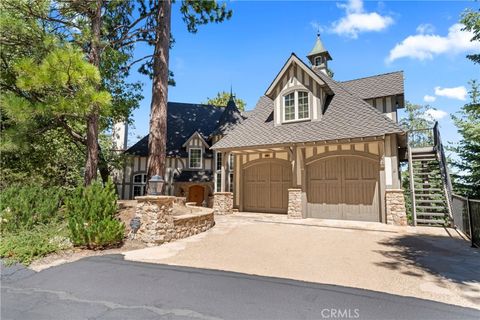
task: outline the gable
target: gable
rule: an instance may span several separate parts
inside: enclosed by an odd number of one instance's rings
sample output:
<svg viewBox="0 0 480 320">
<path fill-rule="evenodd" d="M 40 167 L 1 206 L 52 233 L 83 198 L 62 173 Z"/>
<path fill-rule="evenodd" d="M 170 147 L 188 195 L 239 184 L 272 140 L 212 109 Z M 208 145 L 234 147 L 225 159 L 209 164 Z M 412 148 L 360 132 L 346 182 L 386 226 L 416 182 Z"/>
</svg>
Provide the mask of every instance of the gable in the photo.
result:
<svg viewBox="0 0 480 320">
<path fill-rule="evenodd" d="M 283 88 L 288 84 L 287 79 L 289 79 L 296 84 L 300 84 L 304 85 L 310 89 L 310 91 L 313 91 L 314 82 L 321 86 L 326 86 L 325 82 L 312 70 L 301 61 L 296 55 L 292 53 L 290 57 L 286 62 L 266 91 L 264 95 L 274 100 L 276 94 L 278 94 L 279 86 Z"/>
<path fill-rule="evenodd" d="M 192 134 L 192 136 L 181 146 L 185 148 L 192 147 L 202 147 L 209 148 L 209 146 L 208 144 L 200 134 L 197 131 Z"/>
<path fill-rule="evenodd" d="M 267 90 L 265 95 L 273 100 L 274 108 L 273 119 L 276 126 L 284 123 L 298 121 L 316 121 L 320 120 L 323 113 L 327 95 L 332 92 L 327 84 L 314 72 L 299 59 L 296 55 L 292 54 Z M 284 98 L 294 92 L 294 100 L 298 99 L 298 92 L 308 93 L 308 119 L 291 120 L 286 121 L 285 117 Z"/>
</svg>

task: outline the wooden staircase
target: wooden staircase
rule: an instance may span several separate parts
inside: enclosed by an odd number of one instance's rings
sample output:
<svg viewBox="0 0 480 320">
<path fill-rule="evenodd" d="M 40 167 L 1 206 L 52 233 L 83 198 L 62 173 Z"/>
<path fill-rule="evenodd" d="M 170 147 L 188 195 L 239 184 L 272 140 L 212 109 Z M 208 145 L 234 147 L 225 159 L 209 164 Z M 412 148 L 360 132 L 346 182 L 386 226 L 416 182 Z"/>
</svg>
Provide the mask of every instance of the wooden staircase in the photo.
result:
<svg viewBox="0 0 480 320">
<path fill-rule="evenodd" d="M 437 123 L 433 129 L 433 138 L 429 146 L 409 146 L 408 150 L 409 170 L 413 219 L 414 225 L 443 226 L 451 225 L 451 203 L 450 198 L 451 186 L 450 179 L 446 165 L 446 161 L 443 146 L 440 140 L 440 136 Z"/>
</svg>

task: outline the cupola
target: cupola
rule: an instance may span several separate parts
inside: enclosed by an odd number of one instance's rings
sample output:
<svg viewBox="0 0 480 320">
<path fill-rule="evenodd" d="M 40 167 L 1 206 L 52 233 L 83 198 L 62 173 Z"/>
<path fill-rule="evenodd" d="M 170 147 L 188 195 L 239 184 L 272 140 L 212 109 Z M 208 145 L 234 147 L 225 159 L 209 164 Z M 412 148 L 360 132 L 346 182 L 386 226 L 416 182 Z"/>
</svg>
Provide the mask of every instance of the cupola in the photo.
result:
<svg viewBox="0 0 480 320">
<path fill-rule="evenodd" d="M 313 48 L 307 56 L 314 70 L 319 70 L 328 75 L 328 61 L 333 59 L 332 58 L 329 53 L 325 48 L 320 38 L 320 34 L 318 32 L 317 37 L 315 44 Z"/>
</svg>

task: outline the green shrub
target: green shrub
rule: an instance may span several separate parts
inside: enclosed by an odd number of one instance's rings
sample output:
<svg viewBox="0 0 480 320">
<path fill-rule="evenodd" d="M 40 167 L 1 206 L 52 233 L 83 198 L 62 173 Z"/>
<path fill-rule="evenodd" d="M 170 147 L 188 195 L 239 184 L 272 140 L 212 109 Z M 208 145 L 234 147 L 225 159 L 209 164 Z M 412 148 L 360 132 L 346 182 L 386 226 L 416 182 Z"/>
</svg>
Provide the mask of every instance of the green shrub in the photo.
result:
<svg viewBox="0 0 480 320">
<path fill-rule="evenodd" d="M 19 262 L 28 265 L 35 259 L 45 256 L 48 254 L 60 251 L 71 247 L 71 243 L 68 237 L 68 231 L 64 223 L 48 223 L 50 224 L 36 226 L 30 229 L 21 229 L 15 232 L 5 232 L 2 236 L 2 240 L 0 243 L 0 255 L 7 264 L 15 262 Z"/>
<path fill-rule="evenodd" d="M 63 201 L 64 193 L 62 189 L 55 187 L 48 188 L 32 185 L 27 186 L 12 186 L 5 189 L 0 192 L 0 230 L 2 233 L 7 232 L 13 232 L 22 229 L 30 229 L 37 225 L 59 221 L 61 218 L 59 211 Z"/>
<path fill-rule="evenodd" d="M 65 207 L 68 218 L 68 224 L 73 244 L 77 246 L 83 246 L 92 249 L 118 245 L 123 241 L 125 229 L 125 225 L 115 217 L 118 208 L 116 203 L 117 197 L 113 183 L 110 181 L 103 187 L 101 183 L 97 181 L 86 187 L 78 187 L 73 194 L 73 195 L 67 198 Z"/>
</svg>

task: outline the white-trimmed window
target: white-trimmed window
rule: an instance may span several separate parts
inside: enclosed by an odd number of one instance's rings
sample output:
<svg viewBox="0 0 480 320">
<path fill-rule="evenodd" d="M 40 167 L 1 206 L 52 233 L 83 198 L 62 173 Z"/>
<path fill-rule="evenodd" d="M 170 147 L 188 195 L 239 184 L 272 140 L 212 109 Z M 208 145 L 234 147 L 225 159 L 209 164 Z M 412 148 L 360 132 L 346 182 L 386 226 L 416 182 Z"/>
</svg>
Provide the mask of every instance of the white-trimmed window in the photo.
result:
<svg viewBox="0 0 480 320">
<path fill-rule="evenodd" d="M 220 192 L 221 190 L 221 186 L 222 176 L 221 172 L 222 164 L 222 154 L 221 152 L 217 152 L 215 153 L 216 159 L 215 164 L 216 162 L 215 170 L 216 176 L 215 180 L 216 184 L 215 189 L 216 192 Z"/>
<path fill-rule="evenodd" d="M 320 66 L 323 62 L 323 57 L 321 56 L 319 56 L 315 58 L 315 66 Z"/>
<path fill-rule="evenodd" d="M 295 91 L 288 94 L 283 97 L 283 122 L 290 122 L 309 119 L 310 118 L 309 111 L 309 96 L 308 92 L 304 91 Z"/>
<path fill-rule="evenodd" d="M 202 149 L 200 148 L 190 148 L 189 151 L 189 168 L 192 169 L 201 169 L 202 167 Z"/>
<path fill-rule="evenodd" d="M 295 99 L 294 97 L 295 93 L 293 92 L 283 97 L 285 98 L 284 99 L 284 121 L 290 121 L 295 120 L 295 102 L 294 104 Z"/>
<path fill-rule="evenodd" d="M 228 179 L 229 192 L 233 192 L 234 178 L 234 173 L 233 175 L 234 167 L 234 163 L 235 155 L 231 153 L 230 154 L 228 160 Z"/>
<path fill-rule="evenodd" d="M 146 195 L 145 194 L 145 191 L 147 179 L 147 175 L 145 174 L 135 174 L 133 178 L 133 197 Z"/>
</svg>

